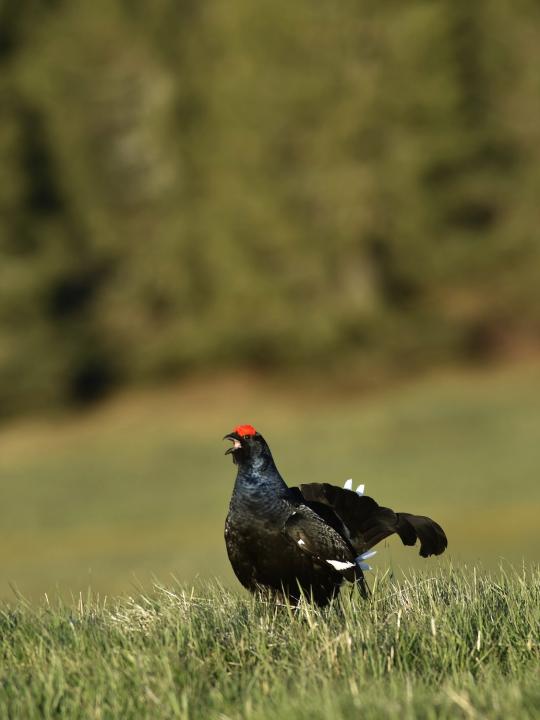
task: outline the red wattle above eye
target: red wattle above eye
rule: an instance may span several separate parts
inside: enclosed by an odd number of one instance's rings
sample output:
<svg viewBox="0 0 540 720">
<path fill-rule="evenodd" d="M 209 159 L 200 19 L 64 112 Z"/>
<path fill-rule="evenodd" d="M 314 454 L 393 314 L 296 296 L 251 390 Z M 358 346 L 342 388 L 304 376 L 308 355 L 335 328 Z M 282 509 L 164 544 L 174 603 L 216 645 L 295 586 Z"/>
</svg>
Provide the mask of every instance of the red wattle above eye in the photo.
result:
<svg viewBox="0 0 540 720">
<path fill-rule="evenodd" d="M 247 424 L 248 425 L 240 425 L 236 427 L 235 426 L 234 432 L 236 433 L 240 436 L 245 436 L 254 435 L 256 434 L 256 430 L 251 425 Z"/>
</svg>

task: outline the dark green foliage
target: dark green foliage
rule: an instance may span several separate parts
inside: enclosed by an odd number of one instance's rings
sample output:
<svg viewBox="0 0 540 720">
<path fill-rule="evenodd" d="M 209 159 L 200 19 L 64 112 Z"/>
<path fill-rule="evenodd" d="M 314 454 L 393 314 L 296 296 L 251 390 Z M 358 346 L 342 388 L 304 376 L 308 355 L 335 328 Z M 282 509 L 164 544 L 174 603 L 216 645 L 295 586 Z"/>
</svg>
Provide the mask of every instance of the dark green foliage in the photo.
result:
<svg viewBox="0 0 540 720">
<path fill-rule="evenodd" d="M 117 384 L 164 379 L 200 366 L 327 367 L 346 356 L 362 359 L 361 367 L 415 366 L 454 358 L 487 357 L 511 345 L 536 342 L 540 325 L 538 269 L 539 107 L 536 67 L 540 63 L 538 9 L 534 2 L 469 4 L 461 0 L 372 3 L 263 0 L 133 2 L 100 0 L 90 3 L 7 0 L 0 12 L 0 413 L 95 398 Z"/>
</svg>

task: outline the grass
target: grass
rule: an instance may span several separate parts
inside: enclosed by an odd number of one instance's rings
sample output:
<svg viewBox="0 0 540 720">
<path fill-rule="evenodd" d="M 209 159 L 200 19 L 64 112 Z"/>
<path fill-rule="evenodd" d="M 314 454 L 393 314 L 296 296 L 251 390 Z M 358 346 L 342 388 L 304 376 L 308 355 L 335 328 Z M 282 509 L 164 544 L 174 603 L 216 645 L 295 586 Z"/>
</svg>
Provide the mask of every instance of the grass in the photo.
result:
<svg viewBox="0 0 540 720">
<path fill-rule="evenodd" d="M 301 384 L 297 387 L 246 379 L 195 383 L 190 386 L 123 397 L 89 414 L 20 422 L 0 431 L 0 534 L 0 718 L 125 718 L 230 720 L 388 718 L 537 718 L 540 713 L 539 665 L 540 543 L 537 520 L 540 509 L 540 369 L 531 366 L 479 373 L 441 375 L 370 396 Z M 351 476 L 385 505 L 434 516 L 448 531 L 450 550 L 442 559 L 419 561 L 415 553 L 391 540 L 378 549 L 372 597 L 366 603 L 349 589 L 332 608 L 320 610 L 305 602 L 299 609 L 264 602 L 241 592 L 228 567 L 221 531 L 235 472 L 219 439 L 238 422 L 251 422 L 268 437 L 283 475 L 292 485 L 310 480 L 341 482 Z M 174 572 L 182 581 L 150 583 Z"/>
<path fill-rule="evenodd" d="M 239 422 L 251 422 L 267 436 L 284 477 L 292 484 L 312 480 L 342 483 L 348 476 L 366 484 L 368 493 L 393 508 L 430 515 L 441 523 L 449 535 L 449 551 L 442 561 L 419 561 L 414 550 L 403 550 L 392 540 L 381 547 L 375 563 L 379 569 L 421 567 L 430 572 L 446 566 L 446 556 L 455 562 L 497 567 L 502 557 L 516 564 L 540 561 L 538 518 L 540 510 L 540 368 L 531 366 L 476 373 L 448 373 L 369 395 L 300 383 L 295 387 L 245 378 L 199 382 L 183 387 L 126 396 L 82 416 L 27 420 L 4 428 L 0 433 L 0 480 L 3 494 L 0 506 L 0 598 L 13 598 L 12 584 L 33 601 L 45 594 L 67 597 L 89 589 L 107 595 L 129 592 L 140 583 L 149 587 L 154 575 L 162 580 L 173 574 L 184 582 L 219 577 L 227 587 L 239 587 L 229 569 L 222 536 L 223 523 L 234 478 L 234 466 L 223 455 L 222 435 Z"/>
<path fill-rule="evenodd" d="M 377 579 L 372 596 L 367 602 L 348 591 L 336 606 L 319 611 L 307 602 L 297 609 L 231 593 L 219 586 L 205 584 L 196 591 L 183 591 L 180 586 L 156 586 L 152 593 L 105 602 L 88 596 L 69 606 L 58 600 L 31 606 L 21 599 L 1 610 L 0 718 L 119 718 L 253 720 L 263 719 L 334 720 L 353 718 L 421 718 L 441 720 L 448 718 L 537 718 L 540 713 L 539 642 L 540 574 L 536 571 L 499 571 L 492 576 L 474 571 L 454 570 L 429 576 L 415 573 L 397 583 L 387 575 Z"/>
</svg>

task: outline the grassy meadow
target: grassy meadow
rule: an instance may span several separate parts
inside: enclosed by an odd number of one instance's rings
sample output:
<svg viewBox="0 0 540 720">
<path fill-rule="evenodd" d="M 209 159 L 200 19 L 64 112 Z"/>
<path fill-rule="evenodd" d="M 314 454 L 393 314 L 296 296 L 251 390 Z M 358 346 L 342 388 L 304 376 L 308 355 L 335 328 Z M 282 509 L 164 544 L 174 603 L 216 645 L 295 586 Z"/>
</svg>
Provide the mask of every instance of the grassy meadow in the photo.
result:
<svg viewBox="0 0 540 720">
<path fill-rule="evenodd" d="M 188 593 L 173 585 L 156 587 L 152 592 L 106 602 L 83 596 L 74 606 L 64 606 L 56 600 L 31 607 L 21 602 L 0 612 L 1 648 L 0 716 L 12 718 L 189 719 L 265 719 L 331 720 L 392 718 L 407 719 L 486 718 L 531 720 L 540 714 L 539 641 L 540 577 L 537 572 L 499 572 L 491 578 L 456 569 L 427 577 L 414 575 L 398 584 L 386 576 L 379 579 L 368 602 L 349 591 L 336 606 L 321 611 L 306 603 L 296 609 L 242 596 L 208 584 Z"/>
<path fill-rule="evenodd" d="M 13 587 L 30 600 L 59 594 L 66 598 L 88 590 L 108 595 L 151 586 L 153 578 L 166 583 L 173 575 L 183 582 L 218 577 L 227 587 L 238 588 L 228 565 L 221 533 L 235 471 L 221 438 L 238 422 L 251 422 L 267 437 L 279 467 L 290 485 L 312 480 L 342 483 L 348 476 L 366 484 L 366 492 L 394 509 L 432 515 L 448 531 L 449 551 L 439 560 L 420 561 L 415 550 L 403 548 L 393 539 L 382 545 L 374 563 L 380 571 L 420 568 L 431 572 L 449 563 L 496 567 L 503 560 L 516 565 L 540 560 L 540 369 L 528 366 L 481 373 L 447 373 L 369 394 L 342 389 L 331 392 L 306 380 L 293 386 L 247 378 L 200 381 L 188 387 L 131 394 L 81 416 L 65 416 L 50 420 L 23 420 L 0 431 L 0 479 L 3 497 L 0 506 L 0 599 L 13 599 Z"/>
<path fill-rule="evenodd" d="M 1 431 L 0 580 L 0 718 L 53 718 L 227 720 L 389 718 L 536 718 L 540 712 L 539 652 L 540 608 L 539 544 L 540 369 L 529 366 L 481 373 L 449 373 L 367 394 L 345 388 L 331 392 L 306 380 L 294 386 L 242 377 L 126 396 L 84 415 L 22 421 Z M 382 503 L 434 516 L 449 532 L 449 552 L 441 558 L 424 561 L 392 539 L 383 545 L 375 559 L 371 598 L 365 602 L 350 588 L 333 607 L 320 610 L 304 602 L 299 609 L 246 596 L 231 575 L 221 533 L 235 471 L 220 438 L 238 422 L 251 422 L 267 436 L 283 474 L 291 484 L 311 480 L 342 482 L 351 475 Z"/>
</svg>

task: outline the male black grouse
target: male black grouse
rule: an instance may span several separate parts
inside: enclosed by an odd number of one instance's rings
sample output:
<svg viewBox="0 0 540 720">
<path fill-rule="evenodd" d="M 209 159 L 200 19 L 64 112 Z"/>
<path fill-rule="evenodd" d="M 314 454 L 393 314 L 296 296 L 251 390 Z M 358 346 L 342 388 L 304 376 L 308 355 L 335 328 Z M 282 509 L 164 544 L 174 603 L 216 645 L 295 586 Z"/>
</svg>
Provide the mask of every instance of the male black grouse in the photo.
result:
<svg viewBox="0 0 540 720">
<path fill-rule="evenodd" d="M 351 489 L 352 481 L 346 481 L 344 489 L 325 483 L 310 483 L 288 488 L 276 467 L 270 450 L 264 438 L 250 425 L 241 425 L 224 437 L 234 443 L 225 453 L 232 453 L 238 471 L 225 526 L 225 538 L 228 555 L 234 571 L 240 582 L 251 591 L 261 589 L 284 595 L 296 603 L 303 593 L 321 606 L 327 604 L 338 592 L 344 578 L 358 583 L 362 593 L 366 593 L 363 570 L 370 569 L 365 560 L 376 553 L 371 548 L 389 535 L 397 533 L 405 545 L 413 545 L 420 539 L 420 556 L 440 555 L 447 546 L 447 538 L 441 527 L 428 517 L 399 513 L 378 505 L 376 501 L 363 494 L 363 485 L 356 492 Z"/>
</svg>

